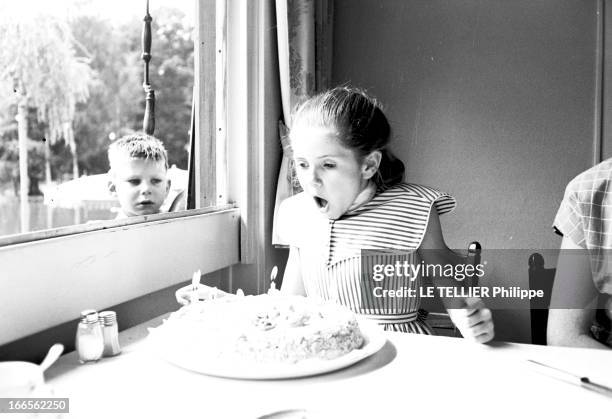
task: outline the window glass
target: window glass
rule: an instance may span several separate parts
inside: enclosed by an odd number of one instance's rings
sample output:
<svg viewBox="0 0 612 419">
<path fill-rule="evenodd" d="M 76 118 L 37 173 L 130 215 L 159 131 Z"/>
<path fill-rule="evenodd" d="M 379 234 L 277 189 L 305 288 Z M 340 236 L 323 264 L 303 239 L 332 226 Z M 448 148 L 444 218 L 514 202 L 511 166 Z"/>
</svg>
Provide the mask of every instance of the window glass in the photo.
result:
<svg viewBox="0 0 612 419">
<path fill-rule="evenodd" d="M 147 2 L 118 0 L 71 0 L 63 2 L 50 2 L 46 0 L 22 0 L 0 5 L 0 84 L 3 91 L 14 91 L 13 95 L 0 95 L 0 236 L 4 236 L 115 218 L 120 211 L 119 201 L 108 189 L 109 164 L 106 152 L 110 144 L 125 135 L 142 130 L 145 102 L 143 87 L 142 33 Z M 152 18 L 152 42 L 149 80 L 155 95 L 155 136 L 162 141 L 167 151 L 171 187 L 161 211 L 168 211 L 174 198 L 186 189 L 193 86 L 193 48 L 194 0 L 150 0 L 149 12 Z M 27 172 L 28 185 L 22 187 L 20 177 Z"/>
</svg>

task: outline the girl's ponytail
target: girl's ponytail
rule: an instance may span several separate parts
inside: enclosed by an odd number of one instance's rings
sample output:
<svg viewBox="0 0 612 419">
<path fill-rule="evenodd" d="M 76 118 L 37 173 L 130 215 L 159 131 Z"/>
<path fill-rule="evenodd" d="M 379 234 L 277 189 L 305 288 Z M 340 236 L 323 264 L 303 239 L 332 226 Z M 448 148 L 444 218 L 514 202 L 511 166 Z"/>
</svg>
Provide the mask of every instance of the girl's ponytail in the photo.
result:
<svg viewBox="0 0 612 419">
<path fill-rule="evenodd" d="M 381 149 L 382 156 L 378 171 L 374 177 L 374 180 L 379 189 L 387 189 L 403 181 L 405 170 L 404 163 L 385 148 Z"/>
</svg>

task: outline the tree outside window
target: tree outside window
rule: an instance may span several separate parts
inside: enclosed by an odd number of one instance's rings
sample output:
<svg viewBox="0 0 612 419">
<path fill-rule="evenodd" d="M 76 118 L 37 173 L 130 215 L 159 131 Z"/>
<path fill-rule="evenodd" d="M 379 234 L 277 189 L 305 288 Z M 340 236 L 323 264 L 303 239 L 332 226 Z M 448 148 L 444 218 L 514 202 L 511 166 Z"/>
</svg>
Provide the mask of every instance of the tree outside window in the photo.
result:
<svg viewBox="0 0 612 419">
<path fill-rule="evenodd" d="M 145 7 L 135 8 L 133 4 L 120 14 L 108 12 L 110 2 L 101 0 L 74 0 L 63 13 L 51 13 L 43 1 L 24 1 L 29 7 L 27 13 L 16 4 L 0 6 L 0 84 L 3 92 L 13 93 L 0 95 L 0 236 L 68 225 L 93 219 L 112 219 L 115 215 L 110 208 L 94 208 L 84 212 L 78 208 L 52 208 L 43 197 L 65 182 L 85 176 L 102 175 L 108 171 L 107 150 L 110 143 L 125 134 L 141 130 L 144 111 L 144 95 L 142 87 L 141 32 Z M 178 2 L 180 9 L 169 0 L 151 2 L 153 41 L 150 79 L 156 94 L 156 136 L 163 141 L 168 151 L 170 164 L 180 169 L 187 169 L 193 82 L 193 25 L 188 2 Z"/>
</svg>

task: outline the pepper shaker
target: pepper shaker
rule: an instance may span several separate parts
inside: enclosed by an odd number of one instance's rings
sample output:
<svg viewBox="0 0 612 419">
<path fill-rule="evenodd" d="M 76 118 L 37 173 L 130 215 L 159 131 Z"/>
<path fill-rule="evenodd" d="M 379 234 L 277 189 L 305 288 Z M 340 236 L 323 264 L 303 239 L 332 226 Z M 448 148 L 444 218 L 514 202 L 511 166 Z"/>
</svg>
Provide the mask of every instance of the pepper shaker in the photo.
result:
<svg viewBox="0 0 612 419">
<path fill-rule="evenodd" d="M 102 330 L 97 311 L 93 310 L 85 310 L 81 312 L 81 318 L 77 327 L 76 338 L 76 347 L 80 363 L 95 362 L 101 358 L 104 348 L 104 344 Z"/>
<path fill-rule="evenodd" d="M 116 312 L 112 311 L 104 311 L 99 313 L 100 321 L 103 326 L 103 337 L 104 345 L 103 356 L 115 356 L 121 352 L 118 336 L 118 326 Z"/>
</svg>

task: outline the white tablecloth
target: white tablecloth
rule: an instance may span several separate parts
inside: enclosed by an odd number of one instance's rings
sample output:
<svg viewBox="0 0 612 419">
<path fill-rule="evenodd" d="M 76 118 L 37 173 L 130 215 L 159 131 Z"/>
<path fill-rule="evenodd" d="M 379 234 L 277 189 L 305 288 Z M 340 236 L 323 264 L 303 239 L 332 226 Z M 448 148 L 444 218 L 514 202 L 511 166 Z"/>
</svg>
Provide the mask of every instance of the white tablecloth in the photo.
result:
<svg viewBox="0 0 612 419">
<path fill-rule="evenodd" d="M 160 317 L 119 334 L 124 353 L 114 358 L 106 358 L 94 364 L 80 365 L 74 352 L 63 356 L 47 373 L 47 381 L 54 390 L 56 397 L 70 397 L 70 413 L 65 418 L 129 418 L 255 418 L 277 410 L 302 408 L 309 412 L 308 418 L 397 418 L 432 417 L 448 418 L 479 417 L 612 417 L 612 399 L 547 374 L 526 360 L 533 359 L 571 371 L 612 387 L 612 351 L 549 347 L 508 343 L 476 344 L 461 339 L 394 333 L 387 333 L 387 343 L 377 354 L 346 369 L 318 376 L 298 379 L 262 381 L 238 380 L 212 377 L 181 369 L 155 357 L 146 347 L 146 328 L 160 325 Z"/>
</svg>

